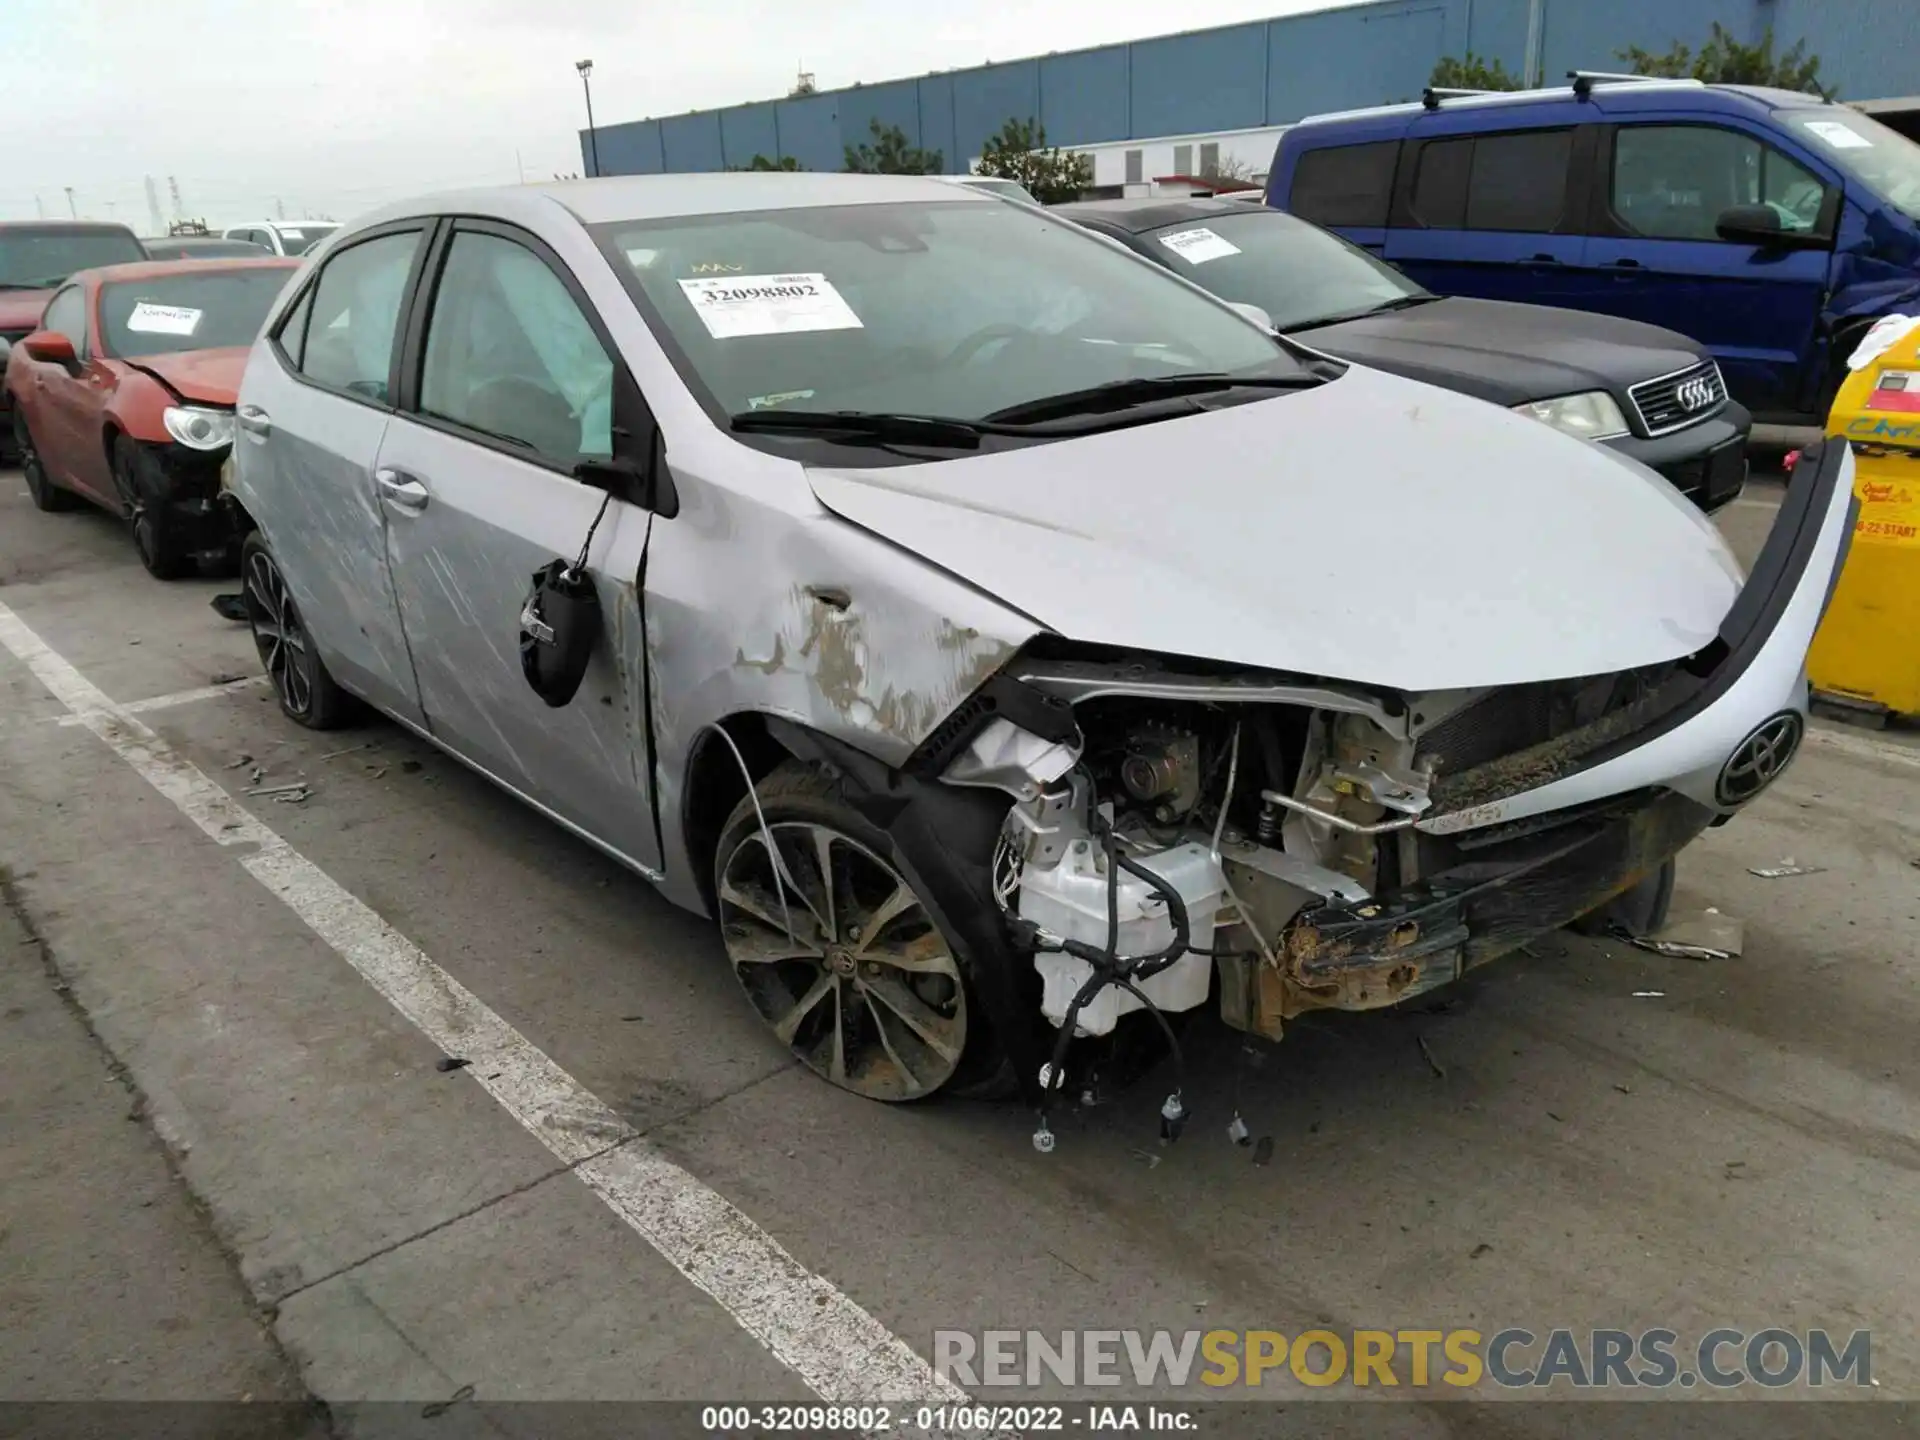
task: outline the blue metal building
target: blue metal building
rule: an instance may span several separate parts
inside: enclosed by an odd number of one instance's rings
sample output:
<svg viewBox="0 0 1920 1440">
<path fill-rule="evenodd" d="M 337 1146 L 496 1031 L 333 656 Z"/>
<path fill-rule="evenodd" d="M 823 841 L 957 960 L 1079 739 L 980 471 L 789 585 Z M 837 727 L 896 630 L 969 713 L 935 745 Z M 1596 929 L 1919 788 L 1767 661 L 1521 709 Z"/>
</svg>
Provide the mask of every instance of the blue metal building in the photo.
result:
<svg viewBox="0 0 1920 1440">
<path fill-rule="evenodd" d="M 599 169 L 608 174 L 717 170 L 746 164 L 755 156 L 792 157 L 807 169 L 839 170 L 845 146 L 868 140 L 870 120 L 901 128 L 911 144 L 943 152 L 948 170 L 960 172 L 1009 118 L 1038 118 L 1050 143 L 1067 147 L 1286 124 L 1308 114 L 1415 98 L 1438 59 L 1471 51 L 1511 70 L 1556 79 L 1572 68 L 1618 69 L 1618 51 L 1632 44 L 1661 53 L 1677 40 L 1698 46 L 1716 20 L 1745 41 L 1757 41 L 1770 25 L 1781 50 L 1802 39 L 1821 62 L 1821 80 L 1852 100 L 1920 92 L 1920 0 L 1377 0 L 1371 3 L 782 99 L 598 127 Z M 591 173 L 591 148 L 582 130 L 583 169 Z"/>
</svg>

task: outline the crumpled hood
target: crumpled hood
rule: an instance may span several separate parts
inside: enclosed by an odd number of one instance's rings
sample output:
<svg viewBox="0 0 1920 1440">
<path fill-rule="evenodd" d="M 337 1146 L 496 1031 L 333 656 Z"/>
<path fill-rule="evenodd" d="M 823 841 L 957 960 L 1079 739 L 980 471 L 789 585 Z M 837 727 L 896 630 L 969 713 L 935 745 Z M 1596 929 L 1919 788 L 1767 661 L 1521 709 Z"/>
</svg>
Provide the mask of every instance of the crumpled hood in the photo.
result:
<svg viewBox="0 0 1920 1440">
<path fill-rule="evenodd" d="M 1408 309 L 1300 331 L 1294 339 L 1333 355 L 1506 405 L 1603 388 L 1622 398 L 1628 386 L 1693 366 L 1708 358 L 1706 352 L 1681 334 L 1636 321 L 1552 307 L 1449 297 Z"/>
<path fill-rule="evenodd" d="M 1477 401 L 1355 366 L 1334 382 L 1229 408 L 1065 441 L 920 465 L 808 472 L 816 495 L 828 509 L 942 566 L 1063 635 L 1085 641 L 1409 690 L 1488 686 L 1603 673 L 1678 658 L 1709 644 L 1743 581 L 1737 562 L 1708 521 L 1653 472 L 1610 451 Z"/>
<path fill-rule="evenodd" d="M 128 357 L 128 362 L 157 376 L 188 400 L 228 407 L 235 406 L 249 350 L 245 347 L 233 347 L 145 356 Z"/>
</svg>

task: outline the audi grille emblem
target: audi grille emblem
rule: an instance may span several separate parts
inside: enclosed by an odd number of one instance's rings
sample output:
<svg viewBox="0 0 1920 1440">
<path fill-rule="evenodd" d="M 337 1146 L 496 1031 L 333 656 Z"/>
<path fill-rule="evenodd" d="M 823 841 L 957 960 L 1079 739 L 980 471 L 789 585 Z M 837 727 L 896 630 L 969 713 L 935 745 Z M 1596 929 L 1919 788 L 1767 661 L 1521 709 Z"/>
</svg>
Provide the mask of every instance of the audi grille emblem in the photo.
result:
<svg viewBox="0 0 1920 1440">
<path fill-rule="evenodd" d="M 1788 766 L 1795 754 L 1802 738 L 1805 723 L 1799 713 L 1788 711 L 1774 715 L 1751 732 L 1736 748 L 1721 770 L 1715 793 L 1721 803 L 1730 807 L 1746 803 L 1770 785 Z"/>
<path fill-rule="evenodd" d="M 1710 380 L 1704 377 L 1696 377 L 1681 383 L 1676 392 L 1677 402 L 1685 412 L 1692 413 L 1702 410 L 1713 404 L 1716 398 L 1715 388 Z"/>
</svg>

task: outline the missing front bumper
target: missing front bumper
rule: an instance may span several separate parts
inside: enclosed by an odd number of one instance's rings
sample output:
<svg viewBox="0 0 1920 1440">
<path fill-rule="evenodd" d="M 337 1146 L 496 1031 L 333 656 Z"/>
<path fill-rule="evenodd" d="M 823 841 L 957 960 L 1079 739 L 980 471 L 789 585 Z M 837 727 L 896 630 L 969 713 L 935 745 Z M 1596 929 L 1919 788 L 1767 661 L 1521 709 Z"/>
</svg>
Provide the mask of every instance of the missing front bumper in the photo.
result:
<svg viewBox="0 0 1920 1440">
<path fill-rule="evenodd" d="M 1521 825 L 1485 832 L 1444 869 L 1412 885 L 1365 901 L 1315 906 L 1294 919 L 1279 941 L 1278 967 L 1240 959 L 1222 959 L 1222 1016 L 1229 1026 L 1277 1038 L 1285 1020 L 1312 1009 L 1366 1010 L 1388 1006 L 1433 989 L 1599 907 L 1649 876 L 1711 823 L 1715 812 L 1677 793 L 1658 791 L 1629 796 L 1545 827 Z"/>
</svg>

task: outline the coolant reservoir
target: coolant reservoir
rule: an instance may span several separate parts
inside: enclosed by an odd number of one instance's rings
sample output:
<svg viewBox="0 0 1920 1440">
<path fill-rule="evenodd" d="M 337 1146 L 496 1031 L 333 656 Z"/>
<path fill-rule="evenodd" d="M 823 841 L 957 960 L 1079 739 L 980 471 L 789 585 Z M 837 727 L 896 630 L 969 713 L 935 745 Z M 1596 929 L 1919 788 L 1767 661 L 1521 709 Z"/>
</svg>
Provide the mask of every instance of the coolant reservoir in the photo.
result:
<svg viewBox="0 0 1920 1440">
<path fill-rule="evenodd" d="M 1020 916 L 1058 935 L 1101 947 L 1108 941 L 1108 880 L 1105 856 L 1090 840 L 1077 839 L 1053 869 L 1028 868 L 1021 879 Z M 1130 857 L 1162 879 L 1182 898 L 1188 915 L 1190 946 L 1211 950 L 1223 889 L 1220 872 L 1204 845 L 1186 844 L 1149 856 Z M 1165 901 L 1146 881 L 1121 869 L 1117 893 L 1118 955 L 1129 957 L 1159 952 L 1173 941 L 1174 932 Z M 1205 1003 L 1212 975 L 1212 957 L 1189 952 L 1159 973 L 1135 984 L 1163 1011 L 1185 1011 Z M 1093 972 L 1085 962 L 1059 952 L 1039 952 L 1033 959 L 1043 982 L 1042 1012 L 1055 1027 L 1063 1024 L 1071 1001 Z M 1078 1012 L 1075 1032 L 1094 1035 L 1110 1033 L 1120 1015 L 1142 1008 L 1136 996 L 1116 986 L 1106 986 Z"/>
</svg>

